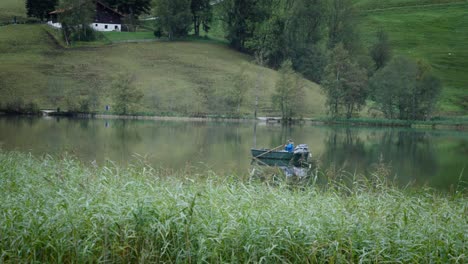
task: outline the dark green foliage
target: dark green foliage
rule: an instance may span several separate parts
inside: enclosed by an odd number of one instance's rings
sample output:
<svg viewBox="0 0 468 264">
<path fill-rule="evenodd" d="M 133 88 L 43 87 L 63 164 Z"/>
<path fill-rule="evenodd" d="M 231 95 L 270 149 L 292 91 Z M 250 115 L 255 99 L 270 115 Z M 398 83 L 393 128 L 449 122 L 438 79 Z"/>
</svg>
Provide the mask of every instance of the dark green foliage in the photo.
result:
<svg viewBox="0 0 468 264">
<path fill-rule="evenodd" d="M 161 28 L 157 28 L 154 32 L 154 36 L 157 38 L 161 38 L 162 36 L 162 32 Z"/>
<path fill-rule="evenodd" d="M 385 66 L 387 62 L 391 59 L 391 47 L 387 33 L 381 30 L 377 32 L 377 41 L 372 47 L 370 51 L 371 56 L 375 63 L 375 66 L 377 70 Z"/>
<path fill-rule="evenodd" d="M 210 28 L 210 24 L 212 20 L 213 15 L 212 14 L 212 8 L 210 2 L 210 0 L 191 0 L 190 11 L 191 9 L 194 30 L 194 34 L 199 37 L 200 27 L 202 25 L 202 29 L 206 32 L 208 32 Z"/>
<path fill-rule="evenodd" d="M 328 62 L 327 49 L 324 47 L 317 45 L 310 45 L 309 47 L 302 49 L 297 50 L 292 57 L 293 65 L 296 71 L 302 74 L 304 78 L 311 80 L 319 84 L 323 78 L 324 71 L 326 66 Z"/>
<path fill-rule="evenodd" d="M 285 5 L 287 17 L 285 31 L 287 38 L 287 48 L 294 51 L 297 50 L 307 48 L 311 45 L 315 45 L 325 37 L 325 31 L 327 15 L 327 11 L 326 2 L 318 0 L 295 0 L 291 6 Z"/>
<path fill-rule="evenodd" d="M 65 40 L 68 45 L 72 41 L 90 41 L 95 40 L 96 36 L 94 31 L 89 26 L 93 21 L 95 14 L 95 4 L 93 0 L 64 0 L 61 5 L 61 8 L 65 11 L 59 14 L 59 20 L 62 25 L 62 32 Z"/>
<path fill-rule="evenodd" d="M 282 117 L 283 120 L 290 119 L 296 117 L 300 115 L 304 106 L 304 88 L 300 77 L 294 71 L 292 67 L 292 62 L 288 60 L 283 63 L 279 71 L 280 75 L 279 79 L 276 84 L 275 92 L 272 97 L 272 101 L 275 108 L 281 111 Z"/>
<path fill-rule="evenodd" d="M 155 0 L 155 16 L 158 17 L 157 24 L 156 28 L 161 29 L 169 38 L 171 40 L 178 37 L 182 37 L 187 36 L 191 23 L 192 19 L 192 15 L 190 11 L 190 0 Z"/>
<path fill-rule="evenodd" d="M 288 56 L 292 61 L 295 70 L 303 75 L 307 79 L 319 82 L 322 77 L 323 71 L 326 65 L 326 49 L 322 48 L 320 42 L 325 39 L 326 35 L 327 7 L 325 1 L 296 0 L 290 9 L 286 23 L 285 33 L 287 38 L 285 49 L 289 51 Z"/>
<path fill-rule="evenodd" d="M 30 17 L 34 17 L 39 18 L 42 22 L 48 15 L 48 13 L 54 10 L 58 3 L 58 0 L 26 0 L 25 6 L 26 4 L 27 15 Z"/>
<path fill-rule="evenodd" d="M 238 50 L 246 50 L 246 43 L 248 39 L 254 36 L 254 33 L 258 23 L 265 20 L 268 15 L 268 10 L 267 6 L 269 1 L 265 0 L 226 0 L 222 2 L 223 8 L 223 15 L 222 20 L 224 21 L 226 28 L 226 37 L 232 47 Z"/>
<path fill-rule="evenodd" d="M 39 109 L 38 105 L 34 102 L 30 102 L 26 103 L 21 97 L 16 97 L 13 101 L 7 102 L 4 109 L 3 109 L 6 113 L 11 114 L 35 114 L 39 113 Z"/>
<path fill-rule="evenodd" d="M 136 18 L 143 14 L 148 14 L 150 11 L 152 6 L 151 5 L 151 0 L 104 0 L 106 1 L 102 1 L 110 6 L 115 8 L 120 12 L 127 15 L 130 15 Z"/>
<path fill-rule="evenodd" d="M 353 5 L 352 0 L 330 0 L 330 11 L 328 25 L 329 47 L 332 48 L 339 43 L 343 43 L 346 50 L 350 51 L 350 53 L 354 55 L 360 48 L 360 41 L 356 26 L 357 22 L 357 12 Z"/>
<path fill-rule="evenodd" d="M 322 1 L 299 0 L 289 1 L 284 0 L 268 1 L 236 1 L 232 0 L 224 3 L 226 17 L 224 19 L 228 33 L 228 39 L 234 48 L 257 54 L 262 54 L 265 64 L 278 69 L 285 60 L 291 60 L 296 71 L 303 74 L 307 78 L 318 82 L 321 78 L 326 62 L 326 50 L 321 43 L 326 39 L 327 11 L 327 5 Z"/>
<path fill-rule="evenodd" d="M 396 57 L 386 66 L 375 74 L 370 82 L 374 99 L 383 113 L 388 118 L 396 118 L 406 120 L 420 120 L 427 119 L 433 110 L 441 91 L 441 81 L 432 74 L 429 67 L 421 63 L 417 63 L 405 57 Z"/>
<path fill-rule="evenodd" d="M 327 97 L 327 105 L 329 112 L 333 117 L 337 117 L 341 115 L 344 110 L 347 118 L 351 118 L 355 112 L 360 110 L 365 104 L 368 95 L 367 74 L 365 70 L 360 67 L 357 63 L 352 60 L 348 52 L 340 42 L 333 50 L 330 61 L 325 70 L 325 77 L 322 84 L 322 88 L 323 88 Z"/>
<path fill-rule="evenodd" d="M 116 9 L 123 14 L 125 14 L 128 21 L 132 25 L 132 30 L 134 32 L 138 17 L 143 14 L 149 14 L 151 10 L 152 5 L 151 4 L 151 0 L 106 0 L 103 2 Z"/>
<path fill-rule="evenodd" d="M 120 74 L 116 79 L 116 80 L 113 84 L 112 90 L 112 94 L 114 99 L 114 112 L 121 114 L 128 114 L 133 112 L 136 105 L 140 102 L 143 97 L 143 93 L 134 85 L 134 77 L 130 74 Z"/>
<path fill-rule="evenodd" d="M 288 56 L 288 50 L 286 49 L 287 43 L 286 35 L 284 34 L 286 21 L 283 15 L 274 13 L 266 21 L 258 24 L 256 31 L 252 38 L 247 43 L 247 49 L 252 51 L 256 54 L 262 54 L 262 59 L 270 66 L 274 68 L 279 68 L 281 64 Z"/>
</svg>

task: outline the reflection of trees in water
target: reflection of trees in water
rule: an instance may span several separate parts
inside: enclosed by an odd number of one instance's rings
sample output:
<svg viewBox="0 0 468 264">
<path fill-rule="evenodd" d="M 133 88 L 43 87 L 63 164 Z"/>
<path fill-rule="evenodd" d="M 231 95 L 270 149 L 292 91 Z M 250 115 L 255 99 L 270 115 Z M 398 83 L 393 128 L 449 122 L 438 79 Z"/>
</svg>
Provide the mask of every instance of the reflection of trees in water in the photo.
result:
<svg viewBox="0 0 468 264">
<path fill-rule="evenodd" d="M 333 129 L 327 136 L 325 140 L 325 150 L 320 159 L 321 167 L 322 165 L 325 169 L 336 168 L 342 168 L 351 172 L 357 169 L 362 169 L 364 164 L 368 162 L 368 157 L 362 140 L 358 135 L 358 131 L 349 129 Z"/>
<path fill-rule="evenodd" d="M 380 153 L 384 153 L 385 160 L 391 162 L 395 174 L 397 174 L 399 178 L 408 180 L 410 179 L 414 179 L 421 183 L 427 181 L 428 178 L 437 175 L 439 166 L 435 154 L 434 147 L 431 145 L 430 136 L 427 132 L 418 132 L 407 130 L 391 130 L 384 133 L 380 141 L 380 144 L 376 146 L 376 149 L 373 149 L 373 156 Z"/>
<path fill-rule="evenodd" d="M 35 116 L 7 116 L 2 118 L 5 122 L 6 123 L 10 124 L 13 126 L 21 128 L 25 127 L 32 128 L 34 127 L 40 118 Z"/>
<path fill-rule="evenodd" d="M 121 155 L 121 161 L 129 161 L 130 156 L 134 154 L 131 150 L 133 146 L 134 146 L 141 142 L 142 139 L 140 135 L 140 130 L 135 126 L 131 120 L 121 119 L 123 120 L 115 120 L 112 128 L 116 130 L 115 136 L 116 140 L 116 144 L 112 144 L 114 149 L 118 149 L 118 151 Z"/>
<path fill-rule="evenodd" d="M 286 143 L 288 139 L 293 139 L 293 141 L 296 139 L 292 138 L 294 134 L 294 131 L 299 127 L 288 124 L 282 124 L 280 125 L 281 129 L 278 134 L 277 131 L 278 125 L 276 124 L 272 124 L 274 125 L 267 125 L 267 131 L 266 133 L 273 136 L 268 137 L 269 141 L 266 146 L 256 146 L 259 147 L 264 147 L 271 148 L 276 147 L 281 144 L 285 144 Z M 262 133 L 258 134 L 257 132 L 257 137 L 262 137 L 266 135 Z M 296 145 L 299 142 L 295 142 Z"/>
<path fill-rule="evenodd" d="M 391 176 L 397 175 L 400 181 L 407 182 L 413 179 L 424 183 L 426 178 L 436 175 L 438 169 L 438 165 L 434 149 L 430 142 L 428 133 L 422 132 L 418 132 L 407 130 L 396 130 L 392 129 L 383 131 L 379 130 L 366 137 L 365 133 L 369 131 L 364 130 L 336 128 L 329 132 L 325 141 L 325 150 L 320 159 L 322 169 L 339 173 L 343 171 L 350 173 L 358 172 L 356 173 L 370 174 L 375 169 L 375 165 L 379 163 L 379 159 L 382 157 L 385 163 L 391 167 L 392 171 Z"/>
<path fill-rule="evenodd" d="M 136 144 L 140 142 L 142 139 L 140 135 L 140 129 L 138 129 L 138 127 L 133 124 L 131 120 L 127 120 L 124 119 L 120 120 L 116 120 L 113 125 L 113 126 L 116 130 L 116 138 L 122 143 L 132 144 Z"/>
<path fill-rule="evenodd" d="M 468 141 L 462 141 L 455 147 L 454 152 L 456 153 L 460 153 L 461 156 L 468 157 Z"/>
</svg>

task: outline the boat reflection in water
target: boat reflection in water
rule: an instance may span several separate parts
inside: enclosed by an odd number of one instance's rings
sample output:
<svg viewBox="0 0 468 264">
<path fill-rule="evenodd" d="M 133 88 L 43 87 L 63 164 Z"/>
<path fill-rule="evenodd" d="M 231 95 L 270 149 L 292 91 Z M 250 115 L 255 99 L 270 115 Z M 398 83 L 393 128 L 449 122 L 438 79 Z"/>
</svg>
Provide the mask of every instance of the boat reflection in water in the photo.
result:
<svg viewBox="0 0 468 264">
<path fill-rule="evenodd" d="M 311 179 L 314 179 L 316 174 L 316 167 L 313 162 L 310 161 L 297 163 L 293 163 L 287 160 L 259 159 L 253 158 L 251 164 L 251 171 L 250 175 L 251 179 L 257 179 L 263 181 L 270 181 L 274 182 L 284 180 L 291 180 L 303 182 L 307 182 Z"/>
</svg>

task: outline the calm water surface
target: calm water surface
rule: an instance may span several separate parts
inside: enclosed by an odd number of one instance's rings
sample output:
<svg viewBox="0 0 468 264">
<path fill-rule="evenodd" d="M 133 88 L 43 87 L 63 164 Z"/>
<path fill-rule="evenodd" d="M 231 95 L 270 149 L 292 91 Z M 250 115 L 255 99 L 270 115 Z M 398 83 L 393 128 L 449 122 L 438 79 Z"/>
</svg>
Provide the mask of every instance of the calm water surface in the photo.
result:
<svg viewBox="0 0 468 264">
<path fill-rule="evenodd" d="M 291 137 L 295 142 L 308 144 L 313 156 L 323 169 L 334 168 L 351 172 L 370 173 L 380 158 L 391 168 L 393 177 L 401 184 L 413 183 L 419 185 L 428 185 L 441 189 L 448 189 L 458 186 L 468 187 L 468 133 L 456 131 L 439 131 L 392 128 L 358 128 L 303 125 L 285 127 L 277 125 L 246 123 L 120 120 L 88 119 L 5 117 L 0 117 L 0 148 L 6 150 L 17 150 L 38 155 L 45 154 L 59 155 L 66 152 L 71 153 L 85 162 L 96 161 L 101 164 L 107 160 L 112 160 L 124 165 L 135 160 L 135 156 L 145 156 L 152 166 L 174 169 L 181 169 L 190 166 L 209 169 L 219 174 L 232 173 L 248 173 L 251 166 L 250 148 L 254 146 L 259 147 L 276 147 Z"/>
</svg>

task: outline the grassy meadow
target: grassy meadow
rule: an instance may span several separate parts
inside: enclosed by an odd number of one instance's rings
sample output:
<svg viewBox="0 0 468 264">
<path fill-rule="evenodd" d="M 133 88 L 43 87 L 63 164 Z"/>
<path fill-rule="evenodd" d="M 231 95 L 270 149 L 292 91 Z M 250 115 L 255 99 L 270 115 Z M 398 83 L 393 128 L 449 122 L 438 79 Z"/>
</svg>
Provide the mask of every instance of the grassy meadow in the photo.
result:
<svg viewBox="0 0 468 264">
<path fill-rule="evenodd" d="M 26 20 L 26 14 L 25 1 L 21 0 L 1 0 L 0 5 L 0 25 L 4 23 L 7 23 L 13 21 L 13 20 L 16 15 L 18 21 L 22 21 Z"/>
<path fill-rule="evenodd" d="M 432 67 L 436 75 L 442 80 L 444 88 L 442 92 L 442 97 L 439 103 L 439 114 L 459 114 L 466 115 L 468 111 L 468 77 L 466 73 L 468 68 L 468 51 L 465 46 L 468 41 L 468 2 L 441 5 L 404 7 L 404 3 L 412 4 L 436 4 L 448 1 L 358 1 L 358 6 L 370 9 L 374 8 L 393 7 L 401 2 L 402 8 L 391 8 L 374 11 L 363 11 L 360 20 L 360 30 L 366 45 L 371 46 L 375 41 L 376 32 L 381 28 L 388 33 L 395 54 L 401 54 L 428 62 Z"/>
<path fill-rule="evenodd" d="M 466 0 L 389 0 L 391 1 L 385 0 L 353 0 L 357 8 L 365 10 L 383 9 L 394 8 L 402 8 L 411 6 L 432 5 L 440 5 L 458 3 L 462 2 L 466 2 Z"/>
<path fill-rule="evenodd" d="M 271 110 L 271 95 L 274 89 L 277 76 L 275 71 L 257 66 L 253 63 L 251 57 L 230 49 L 225 45 L 198 41 L 135 43 L 107 45 L 100 43 L 64 49 L 53 40 L 47 33 L 50 29 L 43 25 L 12 25 L 0 27 L 0 50 L 3 62 L 0 66 L 0 92 L 4 95 L 0 100 L 4 103 L 22 97 L 26 102 L 35 101 L 42 108 L 56 108 L 67 109 L 67 102 L 74 101 L 93 92 L 99 99 L 98 110 L 104 110 L 104 105 L 112 105 L 112 88 L 118 75 L 124 73 L 134 75 L 134 85 L 144 93 L 143 101 L 137 111 L 143 113 L 168 114 L 217 113 L 208 108 L 204 95 L 208 93 L 216 98 L 222 98 L 227 91 L 234 88 L 234 84 L 239 75 L 246 79 L 249 87 L 241 112 L 248 115 L 253 113 L 254 89 L 255 85 L 259 84 L 261 114 Z M 305 81 L 307 107 L 305 114 L 315 116 L 324 114 L 324 98 L 316 84 Z M 136 32 L 139 37 L 146 38 L 146 33 Z M 104 35 L 116 40 L 115 33 Z"/>
<path fill-rule="evenodd" d="M 34 262 L 41 263 L 107 262 L 118 263 L 151 262 L 177 263 L 181 262 L 196 263 L 252 262 L 267 263 L 346 263 L 369 262 L 373 263 L 392 262 L 415 263 L 464 263 L 467 259 L 468 201 L 463 191 L 441 195 L 429 188 L 418 191 L 397 189 L 376 174 L 368 178 L 354 177 L 353 185 L 345 186 L 336 180 L 323 185 L 314 185 L 315 179 L 310 179 L 309 185 L 297 187 L 284 181 L 274 185 L 249 180 L 243 176 L 221 177 L 208 172 L 196 173 L 187 170 L 173 171 L 148 167 L 143 160 L 125 168 L 118 167 L 109 162 L 103 166 L 85 165 L 70 157 L 57 158 L 46 156 L 40 158 L 14 152 L 0 152 L 0 191 L 2 198 L 0 205 L 0 263 Z"/>
</svg>

